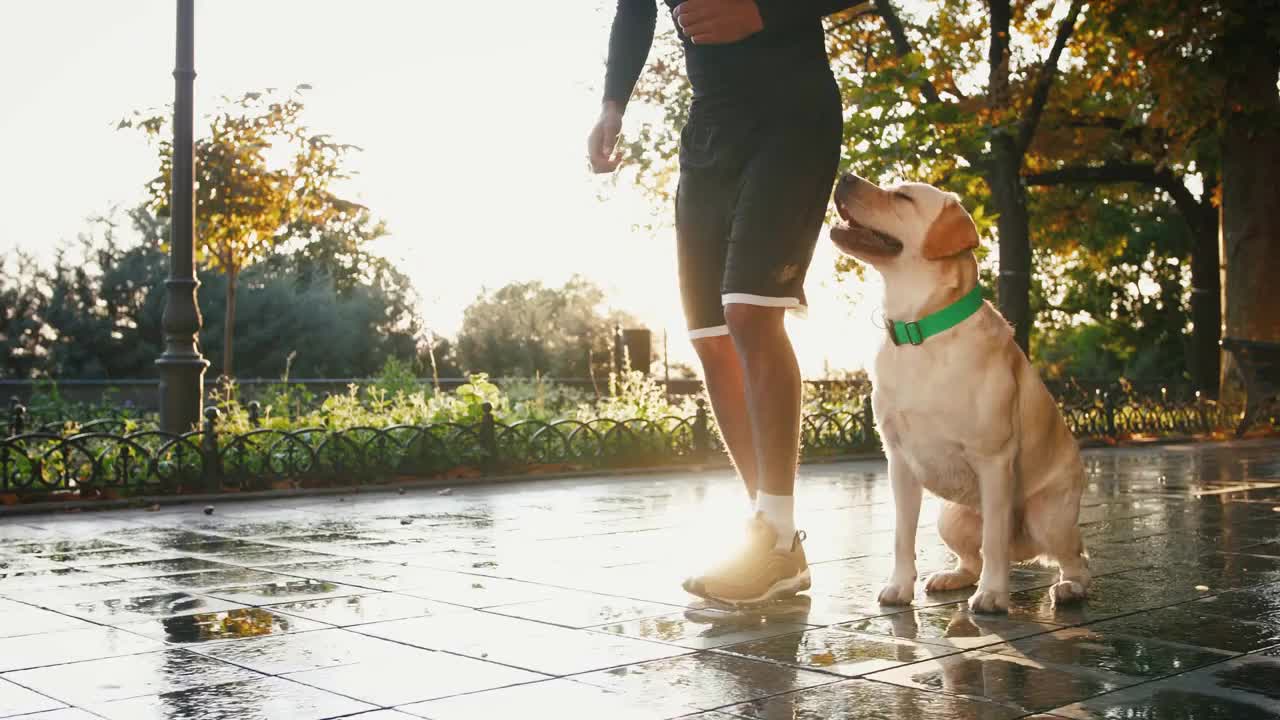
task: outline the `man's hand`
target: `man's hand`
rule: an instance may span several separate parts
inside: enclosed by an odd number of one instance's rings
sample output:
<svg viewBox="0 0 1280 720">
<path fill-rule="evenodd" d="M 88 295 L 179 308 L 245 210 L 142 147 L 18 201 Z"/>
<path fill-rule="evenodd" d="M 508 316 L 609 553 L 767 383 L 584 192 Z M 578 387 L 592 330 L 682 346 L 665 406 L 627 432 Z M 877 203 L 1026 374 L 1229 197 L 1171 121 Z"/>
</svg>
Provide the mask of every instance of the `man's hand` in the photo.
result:
<svg viewBox="0 0 1280 720">
<path fill-rule="evenodd" d="M 674 17 L 681 30 L 695 44 L 726 44 L 740 41 L 761 31 L 765 25 L 755 0 L 687 0 L 674 9 Z"/>
<path fill-rule="evenodd" d="M 621 162 L 621 151 L 616 148 L 622 122 L 622 110 L 616 102 L 609 101 L 604 104 L 599 118 L 589 136 L 588 145 L 588 155 L 592 171 L 596 173 L 609 173 L 617 169 Z"/>
</svg>

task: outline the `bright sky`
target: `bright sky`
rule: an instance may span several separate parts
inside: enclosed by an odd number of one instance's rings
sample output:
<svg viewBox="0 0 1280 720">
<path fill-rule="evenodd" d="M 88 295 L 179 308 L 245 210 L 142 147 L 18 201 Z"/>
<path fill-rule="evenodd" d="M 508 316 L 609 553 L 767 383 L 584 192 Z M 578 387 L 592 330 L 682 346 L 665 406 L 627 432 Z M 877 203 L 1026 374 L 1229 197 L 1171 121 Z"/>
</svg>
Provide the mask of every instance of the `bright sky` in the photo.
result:
<svg viewBox="0 0 1280 720">
<path fill-rule="evenodd" d="M 352 161 L 359 173 L 348 192 L 387 221 L 393 234 L 378 247 L 415 281 L 428 325 L 444 335 L 456 333 L 463 309 L 481 289 L 532 278 L 556 285 L 577 271 L 605 286 L 613 306 L 637 315 L 660 335 L 667 328 L 672 360 L 692 360 L 677 292 L 673 231 L 633 232 L 630 227 L 648 216 L 647 200 L 629 187 L 598 196 L 604 182 L 585 171 L 585 137 L 597 113 L 612 0 L 534 3 L 510 2 L 482 11 L 472 3 L 310 0 L 204 0 L 196 4 L 196 113 L 209 112 L 219 96 L 310 82 L 306 120 L 316 130 L 365 148 Z M 173 0 L 43 0 L 11 5 L 0 28 L 0 89 L 0 248 L 45 252 L 85 229 L 87 216 L 140 201 L 142 185 L 156 170 L 153 152 L 136 132 L 115 130 L 115 123 L 132 110 L 160 106 L 173 100 Z M 881 333 L 870 322 L 877 288 L 833 283 L 834 252 L 824 230 L 809 278 L 810 319 L 790 323 L 805 374 L 865 365 Z M 873 300 L 852 304 L 849 293 Z"/>
</svg>

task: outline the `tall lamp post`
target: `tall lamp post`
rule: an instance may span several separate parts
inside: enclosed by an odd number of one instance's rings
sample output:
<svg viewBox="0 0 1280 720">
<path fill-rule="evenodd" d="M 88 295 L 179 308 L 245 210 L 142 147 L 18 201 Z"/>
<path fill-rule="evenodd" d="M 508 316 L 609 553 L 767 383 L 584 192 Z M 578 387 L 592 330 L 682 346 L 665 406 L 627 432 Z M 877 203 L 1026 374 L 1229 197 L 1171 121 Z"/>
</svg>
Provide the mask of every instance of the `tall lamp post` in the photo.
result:
<svg viewBox="0 0 1280 720">
<path fill-rule="evenodd" d="M 196 300 L 198 283 L 194 269 L 193 89 L 194 81 L 194 0 L 177 0 L 177 13 L 173 155 L 171 166 L 170 272 L 166 283 L 166 302 L 162 319 L 166 350 L 156 362 L 160 376 L 160 422 L 162 431 L 180 433 L 193 429 L 201 419 L 204 374 L 209 364 L 200 354 L 197 339 L 202 320 Z"/>
</svg>

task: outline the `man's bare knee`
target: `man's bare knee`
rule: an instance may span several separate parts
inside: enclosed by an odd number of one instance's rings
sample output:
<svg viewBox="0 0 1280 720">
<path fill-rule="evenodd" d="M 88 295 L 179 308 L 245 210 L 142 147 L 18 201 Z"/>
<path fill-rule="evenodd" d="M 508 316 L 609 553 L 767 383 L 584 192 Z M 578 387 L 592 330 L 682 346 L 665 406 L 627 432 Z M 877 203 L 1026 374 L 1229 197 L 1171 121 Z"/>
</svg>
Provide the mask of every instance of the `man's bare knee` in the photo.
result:
<svg viewBox="0 0 1280 720">
<path fill-rule="evenodd" d="M 780 333 L 784 333 L 785 308 L 759 306 L 741 303 L 729 303 L 724 308 L 725 319 L 730 335 L 736 344 L 748 346 L 764 343 L 774 343 Z"/>
<path fill-rule="evenodd" d="M 721 335 L 694 339 L 692 342 L 694 349 L 705 372 L 715 373 L 719 368 L 732 364 L 737 366 L 738 362 L 736 351 L 732 338 L 728 335 Z"/>
</svg>

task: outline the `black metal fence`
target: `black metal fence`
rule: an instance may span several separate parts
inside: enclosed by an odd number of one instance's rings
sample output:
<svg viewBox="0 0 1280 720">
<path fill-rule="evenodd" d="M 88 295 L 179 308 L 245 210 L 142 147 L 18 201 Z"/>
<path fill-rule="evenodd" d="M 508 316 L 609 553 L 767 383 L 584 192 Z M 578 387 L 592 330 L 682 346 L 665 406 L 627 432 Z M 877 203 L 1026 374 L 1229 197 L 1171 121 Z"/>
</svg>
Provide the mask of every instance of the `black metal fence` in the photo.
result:
<svg viewBox="0 0 1280 720">
<path fill-rule="evenodd" d="M 99 419 L 68 430 L 59 423 L 29 428 L 25 408 L 15 403 L 10 412 L 8 436 L 0 441 L 0 493 L 27 499 L 60 495 L 92 497 L 255 490 L 286 487 L 373 484 L 425 478 L 459 478 L 532 471 L 620 468 L 707 462 L 723 452 L 704 403 L 699 400 L 695 416 L 624 420 L 498 422 L 486 403 L 481 421 L 475 424 L 446 423 L 376 427 L 278 429 L 257 427 L 257 405 L 250 403 L 251 431 L 236 434 L 219 428 L 220 411 L 208 408 L 203 429 L 176 436 L 151 429 L 131 430 L 131 420 Z M 1058 387 L 1060 405 L 1069 427 L 1082 440 L 1113 441 L 1140 438 L 1189 437 L 1219 432 L 1233 425 L 1240 412 L 1188 393 L 1089 390 L 1076 387 L 1070 392 Z M 843 402 L 842 408 L 804 415 L 801 430 L 802 455 L 807 458 L 879 452 L 879 445 L 868 396 Z"/>
</svg>

